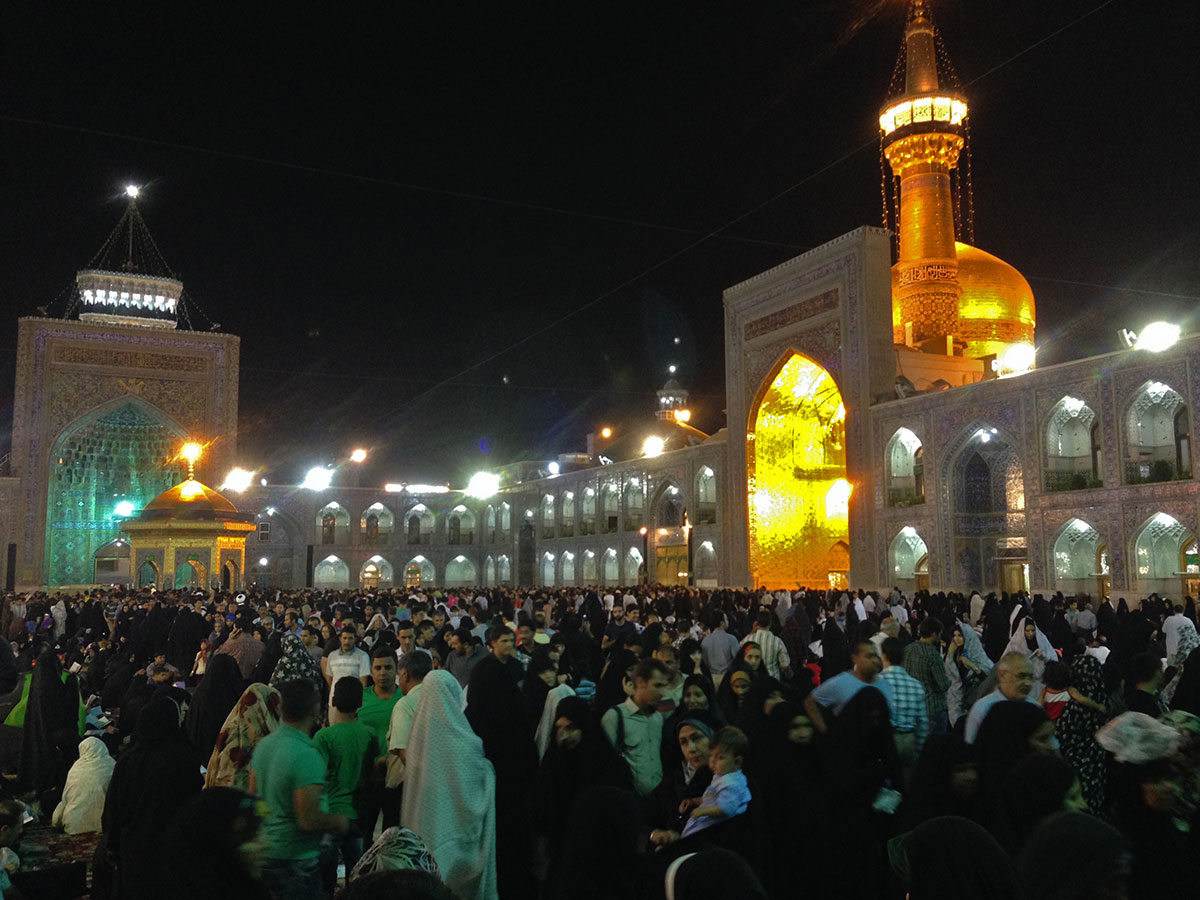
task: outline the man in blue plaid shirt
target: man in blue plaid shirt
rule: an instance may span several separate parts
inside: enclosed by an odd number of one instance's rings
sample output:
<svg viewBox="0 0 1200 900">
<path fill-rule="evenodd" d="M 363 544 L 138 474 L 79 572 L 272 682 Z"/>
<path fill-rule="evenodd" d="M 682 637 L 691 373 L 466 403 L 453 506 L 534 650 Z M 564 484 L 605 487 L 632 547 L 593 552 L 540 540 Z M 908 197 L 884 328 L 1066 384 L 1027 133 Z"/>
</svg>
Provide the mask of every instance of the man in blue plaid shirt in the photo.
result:
<svg viewBox="0 0 1200 900">
<path fill-rule="evenodd" d="M 904 645 L 898 638 L 888 637 L 882 644 L 882 655 L 883 669 L 878 678 L 888 682 L 892 686 L 893 700 L 890 706 L 890 712 L 898 758 L 900 763 L 903 781 L 907 786 L 929 731 L 925 689 L 921 682 L 909 675 L 901 664 L 904 652 Z"/>
</svg>

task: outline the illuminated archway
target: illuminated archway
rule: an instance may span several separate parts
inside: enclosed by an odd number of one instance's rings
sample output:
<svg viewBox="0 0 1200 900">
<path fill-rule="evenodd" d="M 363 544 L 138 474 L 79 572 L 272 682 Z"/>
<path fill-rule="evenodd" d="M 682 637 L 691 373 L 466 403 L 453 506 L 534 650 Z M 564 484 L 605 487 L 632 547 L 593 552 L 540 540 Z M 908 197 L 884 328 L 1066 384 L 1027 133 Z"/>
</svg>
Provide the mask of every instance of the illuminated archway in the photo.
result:
<svg viewBox="0 0 1200 900">
<path fill-rule="evenodd" d="M 186 431 L 159 409 L 137 398 L 127 397 L 96 408 L 67 427 L 53 443 L 49 456 L 45 555 L 45 578 L 48 585 L 82 584 L 94 577 L 95 552 L 120 536 L 120 520 L 184 478 L 185 468 L 175 456 Z"/>
<path fill-rule="evenodd" d="M 822 588 L 831 584 L 830 548 L 848 541 L 848 507 L 851 487 L 846 478 L 845 434 L 845 406 L 835 381 L 823 367 L 796 352 L 786 359 L 765 387 L 750 419 L 747 461 L 750 567 L 755 586 L 794 588 L 797 583 Z"/>
</svg>

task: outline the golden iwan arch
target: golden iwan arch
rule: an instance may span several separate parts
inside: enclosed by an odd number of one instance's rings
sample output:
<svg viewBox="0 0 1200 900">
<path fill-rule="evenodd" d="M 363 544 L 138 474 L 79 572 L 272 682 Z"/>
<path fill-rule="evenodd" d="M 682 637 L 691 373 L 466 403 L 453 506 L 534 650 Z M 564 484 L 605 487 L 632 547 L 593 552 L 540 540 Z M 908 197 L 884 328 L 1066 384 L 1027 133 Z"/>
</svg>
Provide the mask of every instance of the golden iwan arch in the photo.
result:
<svg viewBox="0 0 1200 900">
<path fill-rule="evenodd" d="M 755 586 L 793 589 L 799 584 L 811 587 L 846 587 L 848 583 L 848 511 L 851 487 L 846 478 L 845 407 L 836 382 L 823 367 L 800 353 L 791 353 L 764 383 L 748 423 L 747 470 L 750 569 Z"/>
</svg>

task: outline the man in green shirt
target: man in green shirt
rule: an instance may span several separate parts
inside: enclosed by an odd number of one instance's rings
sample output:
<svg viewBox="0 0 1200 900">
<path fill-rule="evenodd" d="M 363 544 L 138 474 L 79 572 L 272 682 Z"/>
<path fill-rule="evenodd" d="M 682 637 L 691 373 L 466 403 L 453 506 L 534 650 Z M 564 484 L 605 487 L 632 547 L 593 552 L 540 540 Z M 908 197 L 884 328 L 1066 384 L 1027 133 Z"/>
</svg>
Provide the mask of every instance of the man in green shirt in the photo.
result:
<svg viewBox="0 0 1200 900">
<path fill-rule="evenodd" d="M 381 747 L 385 748 L 393 709 L 403 695 L 397 685 L 397 661 L 393 649 L 388 646 L 376 646 L 371 655 L 371 686 L 364 691 L 362 706 L 358 713 L 358 721 L 373 730 L 379 739 Z M 400 788 L 386 789 L 383 772 L 373 772 L 371 781 L 361 796 L 359 824 L 364 840 L 368 842 L 373 839 L 375 825 L 381 809 L 383 814 L 383 829 L 399 825 L 401 794 Z"/>
<path fill-rule="evenodd" d="M 337 840 L 333 853 L 327 856 L 322 865 L 322 878 L 326 891 L 331 894 L 336 886 L 338 853 L 340 852 L 347 874 L 363 853 L 363 834 L 358 825 L 355 795 L 361 783 L 371 775 L 382 755 L 381 743 L 373 730 L 357 720 L 357 713 L 363 702 L 363 685 L 354 676 L 344 676 L 335 683 L 332 698 L 331 724 L 317 732 L 313 740 L 313 746 L 326 762 L 327 794 L 330 814 L 346 816 L 349 820 L 348 831 Z"/>
<path fill-rule="evenodd" d="M 261 740 L 255 750 L 250 770 L 249 792 L 261 796 L 269 808 L 261 830 L 266 845 L 261 877 L 275 900 L 321 900 L 323 893 L 318 869 L 322 834 L 342 835 L 348 831 L 349 817 L 328 812 L 325 798 L 326 762 L 314 747 L 309 734 L 322 713 L 320 694 L 312 680 L 302 679 L 277 685 L 281 698 L 281 727 Z"/>
</svg>

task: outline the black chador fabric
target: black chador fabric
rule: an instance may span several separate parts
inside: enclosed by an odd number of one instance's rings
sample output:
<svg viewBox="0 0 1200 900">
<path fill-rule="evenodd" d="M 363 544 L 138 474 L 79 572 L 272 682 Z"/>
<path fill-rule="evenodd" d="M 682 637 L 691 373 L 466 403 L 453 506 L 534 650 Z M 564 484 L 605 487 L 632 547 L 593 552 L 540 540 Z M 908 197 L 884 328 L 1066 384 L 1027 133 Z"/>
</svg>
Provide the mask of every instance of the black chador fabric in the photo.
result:
<svg viewBox="0 0 1200 900">
<path fill-rule="evenodd" d="M 164 838 L 166 827 L 183 804 L 202 787 L 199 756 L 182 735 L 179 724 L 179 704 L 166 693 L 156 695 L 140 713 L 132 746 L 118 759 L 109 788 L 102 820 L 104 834 L 110 856 L 116 863 L 120 897 L 124 900 L 160 900 L 163 896 L 161 863 L 171 857 Z"/>
<path fill-rule="evenodd" d="M 42 792 L 63 787 L 67 770 L 76 757 L 74 752 L 78 742 L 79 695 L 76 677 L 69 674 L 64 681 L 58 658 L 52 651 L 46 650 L 39 656 L 31 677 L 22 738 L 22 752 L 17 783 L 22 791 Z"/>
<path fill-rule="evenodd" d="M 228 715 L 240 698 L 245 686 L 239 667 L 231 655 L 217 655 L 209 659 L 205 674 L 196 689 L 186 715 L 184 730 L 186 737 L 202 759 L 209 759 L 220 730 Z"/>
<path fill-rule="evenodd" d="M 472 672 L 467 693 L 468 703 L 465 714 L 474 731 L 482 739 L 484 754 L 494 766 L 496 779 L 497 878 L 499 894 L 506 897 L 527 894 L 532 890 L 532 830 L 529 809 L 530 791 L 537 768 L 537 755 L 521 692 L 506 666 L 492 655 L 480 661 Z"/>
</svg>

